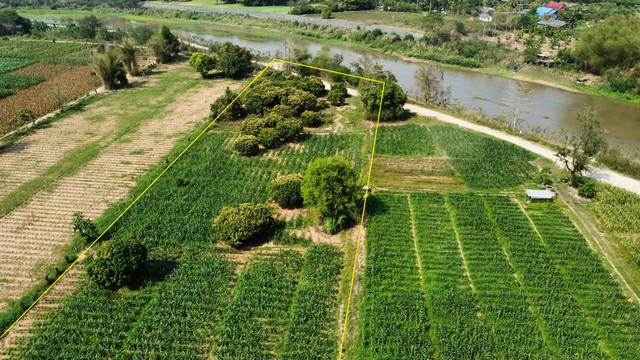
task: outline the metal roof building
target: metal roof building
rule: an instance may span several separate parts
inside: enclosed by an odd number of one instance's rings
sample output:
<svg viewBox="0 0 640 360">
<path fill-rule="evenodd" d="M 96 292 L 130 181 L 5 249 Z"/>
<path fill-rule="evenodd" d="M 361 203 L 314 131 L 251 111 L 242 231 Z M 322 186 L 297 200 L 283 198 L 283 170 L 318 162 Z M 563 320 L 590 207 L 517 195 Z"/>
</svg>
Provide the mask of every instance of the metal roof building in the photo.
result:
<svg viewBox="0 0 640 360">
<path fill-rule="evenodd" d="M 554 199 L 555 193 L 551 191 L 545 190 L 538 190 L 526 189 L 525 191 L 528 198 L 532 201 L 538 200 L 542 200 L 549 201 Z"/>
</svg>

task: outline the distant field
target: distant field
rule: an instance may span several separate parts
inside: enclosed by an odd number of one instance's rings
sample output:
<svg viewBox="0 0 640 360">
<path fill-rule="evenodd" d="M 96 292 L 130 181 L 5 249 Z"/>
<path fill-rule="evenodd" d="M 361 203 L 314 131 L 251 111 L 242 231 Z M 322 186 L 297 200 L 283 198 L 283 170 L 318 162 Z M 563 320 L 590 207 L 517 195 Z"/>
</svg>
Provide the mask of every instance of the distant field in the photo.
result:
<svg viewBox="0 0 640 360">
<path fill-rule="evenodd" d="M 22 125 L 15 118 L 19 109 L 30 109 L 36 118 L 60 107 L 61 103 L 71 101 L 91 91 L 94 87 L 94 80 L 90 75 L 89 64 L 94 46 L 86 44 L 13 39 L 0 42 L 0 135 L 10 131 Z"/>
<path fill-rule="evenodd" d="M 245 6 L 241 4 L 221 4 L 213 0 L 191 0 L 193 1 L 177 2 L 169 2 L 169 4 L 180 6 L 191 6 L 208 7 L 224 9 L 237 10 L 242 10 L 268 13 L 287 14 L 291 8 L 290 6 Z M 153 1 L 148 1 L 146 2 L 151 4 L 156 3 L 160 3 L 167 4 L 167 2 Z"/>
</svg>

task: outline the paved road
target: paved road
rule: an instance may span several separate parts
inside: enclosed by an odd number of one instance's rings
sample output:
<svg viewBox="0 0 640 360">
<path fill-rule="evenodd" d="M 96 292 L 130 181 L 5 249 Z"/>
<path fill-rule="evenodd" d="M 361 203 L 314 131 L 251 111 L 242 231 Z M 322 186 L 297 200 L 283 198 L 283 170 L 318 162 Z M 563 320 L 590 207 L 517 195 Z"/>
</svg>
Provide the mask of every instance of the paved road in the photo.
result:
<svg viewBox="0 0 640 360">
<path fill-rule="evenodd" d="M 332 19 L 323 19 L 298 15 L 278 14 L 259 12 L 249 10 L 231 9 L 226 9 L 213 7 L 187 6 L 173 4 L 155 3 L 142 3 L 142 6 L 148 8 L 172 10 L 184 11 L 205 12 L 239 15 L 245 15 L 257 18 L 272 19 L 282 21 L 297 21 L 303 23 L 322 25 L 328 25 L 334 27 L 347 29 L 351 30 L 362 29 L 372 30 L 377 28 L 386 33 L 394 32 L 403 37 L 408 34 L 412 34 L 416 38 L 421 38 L 422 34 L 397 29 L 392 27 L 384 26 L 372 26 L 364 25 L 348 21 Z"/>
</svg>

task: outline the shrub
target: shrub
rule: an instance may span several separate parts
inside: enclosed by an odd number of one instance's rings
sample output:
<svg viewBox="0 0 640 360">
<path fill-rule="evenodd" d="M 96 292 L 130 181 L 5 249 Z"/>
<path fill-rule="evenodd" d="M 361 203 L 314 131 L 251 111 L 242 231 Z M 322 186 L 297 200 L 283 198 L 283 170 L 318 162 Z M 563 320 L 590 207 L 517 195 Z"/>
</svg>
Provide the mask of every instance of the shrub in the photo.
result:
<svg viewBox="0 0 640 360">
<path fill-rule="evenodd" d="M 264 146 L 269 149 L 274 149 L 280 145 L 280 140 L 281 136 L 275 128 L 266 127 L 261 129 L 257 137 L 260 144 Z"/>
<path fill-rule="evenodd" d="M 213 224 L 218 240 L 222 241 L 232 246 L 237 247 L 259 239 L 267 237 L 271 231 L 275 222 L 272 208 L 263 204 L 255 204 L 245 203 L 235 207 L 224 207 L 215 219 Z"/>
<path fill-rule="evenodd" d="M 597 195 L 597 183 L 595 180 L 585 177 L 581 177 L 578 183 L 578 195 L 585 198 L 592 199 Z"/>
<path fill-rule="evenodd" d="M 286 99 L 286 104 L 292 108 L 296 114 L 300 114 L 306 110 L 313 110 L 317 105 L 317 101 L 316 96 L 306 91 L 297 89 L 292 92 Z"/>
<path fill-rule="evenodd" d="M 257 137 L 265 126 L 266 120 L 263 118 L 255 116 L 251 116 L 242 121 L 240 129 L 241 134 L 246 135 L 252 135 Z"/>
<path fill-rule="evenodd" d="M 106 49 L 104 54 L 94 56 L 93 69 L 95 73 L 100 79 L 106 89 L 116 89 L 128 85 L 128 81 L 126 75 L 125 67 L 116 49 L 112 47 Z"/>
<path fill-rule="evenodd" d="M 257 154 L 259 150 L 259 145 L 258 140 L 255 136 L 251 135 L 244 135 L 239 137 L 234 144 L 234 149 L 239 153 L 244 156 L 252 156 Z"/>
<path fill-rule="evenodd" d="M 180 43 L 177 37 L 170 31 L 168 27 L 163 26 L 160 31 L 149 40 L 148 45 L 159 63 L 168 63 L 172 58 L 178 54 L 180 46 Z"/>
<path fill-rule="evenodd" d="M 303 129 L 302 121 L 300 119 L 292 118 L 284 118 L 276 124 L 275 128 L 280 138 L 284 141 L 289 141 L 294 140 L 302 133 Z"/>
<path fill-rule="evenodd" d="M 196 71 L 200 73 L 203 78 L 205 75 L 216 67 L 216 59 L 203 52 L 194 52 L 190 58 L 189 63 Z"/>
<path fill-rule="evenodd" d="M 343 105 L 344 101 L 348 94 L 347 89 L 345 84 L 341 82 L 338 82 L 333 84 L 327 96 L 328 101 L 335 106 Z"/>
<path fill-rule="evenodd" d="M 147 259 L 147 250 L 145 246 L 135 239 L 117 239 L 104 242 L 95 253 L 95 257 L 88 266 L 87 271 L 90 278 L 97 283 L 108 288 L 118 288 L 130 284 L 141 272 L 144 268 L 145 263 Z"/>
<path fill-rule="evenodd" d="M 80 212 L 74 212 L 72 216 L 72 225 L 74 232 L 79 233 L 82 238 L 87 242 L 93 241 L 98 236 L 96 226 L 90 219 L 86 217 Z"/>
<path fill-rule="evenodd" d="M 242 105 L 242 100 L 240 99 L 236 100 L 223 114 L 223 112 L 227 107 L 239 94 L 231 90 L 227 87 L 224 94 L 220 97 L 214 101 L 214 102 L 211 106 L 211 118 L 215 119 L 221 114 L 222 114 L 218 119 L 221 121 L 233 121 L 237 120 L 241 118 L 245 115 L 245 111 Z"/>
<path fill-rule="evenodd" d="M 301 187 L 303 179 L 302 175 L 298 174 L 292 174 L 278 177 L 271 182 L 269 186 L 269 191 L 272 198 L 279 205 L 284 208 L 298 208 L 302 206 L 303 202 Z"/>
<path fill-rule="evenodd" d="M 301 121 L 303 126 L 308 127 L 316 127 L 321 125 L 322 123 L 322 117 L 321 113 L 313 111 L 306 110 L 300 115 L 300 119 Z"/>
<path fill-rule="evenodd" d="M 321 17 L 324 19 L 330 19 L 332 14 L 332 10 L 330 8 L 326 7 L 321 9 Z"/>
<path fill-rule="evenodd" d="M 356 183 L 356 175 L 354 170 L 348 162 L 342 158 L 338 157 L 329 157 L 315 160 L 309 165 L 303 180 L 302 191 L 305 206 L 314 206 L 319 213 L 324 223 L 332 226 L 325 227 L 325 232 L 334 232 L 341 228 L 350 220 L 355 218 L 358 193 L 358 187 Z"/>
<path fill-rule="evenodd" d="M 407 100 L 407 96 L 402 88 L 392 82 L 388 81 L 385 87 L 385 92 L 381 109 L 380 121 L 392 121 L 397 120 L 404 114 L 404 105 Z M 381 87 L 378 83 L 364 82 L 359 90 L 367 119 L 376 120 L 377 115 L 380 108 Z"/>
<path fill-rule="evenodd" d="M 292 108 L 288 106 L 283 104 L 278 104 L 280 105 L 277 105 L 272 108 L 270 113 L 284 117 L 293 117 L 296 115 L 295 114 Z"/>
<path fill-rule="evenodd" d="M 251 69 L 252 65 L 251 61 L 253 57 L 250 51 L 243 47 L 229 43 L 225 43 L 218 51 L 217 69 L 226 76 L 233 78 L 237 78 L 244 73 Z"/>
</svg>

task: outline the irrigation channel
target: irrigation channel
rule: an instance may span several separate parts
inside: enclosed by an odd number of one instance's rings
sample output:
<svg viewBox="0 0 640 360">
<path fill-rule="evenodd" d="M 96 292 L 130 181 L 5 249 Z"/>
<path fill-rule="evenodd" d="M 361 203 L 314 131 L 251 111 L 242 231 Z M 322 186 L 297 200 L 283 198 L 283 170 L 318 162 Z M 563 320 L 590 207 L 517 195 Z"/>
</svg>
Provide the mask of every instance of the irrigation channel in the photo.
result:
<svg viewBox="0 0 640 360">
<path fill-rule="evenodd" d="M 602 118 L 606 136 L 611 143 L 625 146 L 631 149 L 640 149 L 640 105 L 626 103 L 593 95 L 579 93 L 535 83 L 530 84 L 534 90 L 529 100 L 522 106 L 520 115 L 526 127 L 546 129 L 553 132 L 562 129 L 574 132 L 579 128 L 574 115 L 578 108 L 587 105 L 597 107 Z M 395 75 L 399 83 L 410 95 L 414 95 L 416 91 L 414 76 L 421 63 L 404 60 L 399 57 L 370 50 L 349 48 L 336 45 L 298 39 L 248 39 L 232 34 L 222 36 L 190 32 L 180 29 L 179 25 L 172 25 L 171 29 L 195 43 L 206 44 L 210 42 L 229 42 L 249 48 L 254 52 L 270 57 L 283 54 L 285 47 L 304 48 L 313 53 L 324 52 L 331 55 L 341 54 L 346 65 L 356 62 L 366 55 L 374 57 L 378 63 Z M 467 109 L 479 109 L 488 117 L 508 116 L 515 80 L 484 74 L 470 70 L 458 68 L 442 67 L 445 86 L 450 86 L 453 100 Z M 108 17 L 108 25 L 114 27 L 129 26 L 129 21 L 116 16 Z M 54 23 L 58 20 L 38 18 L 37 20 Z"/>
</svg>

